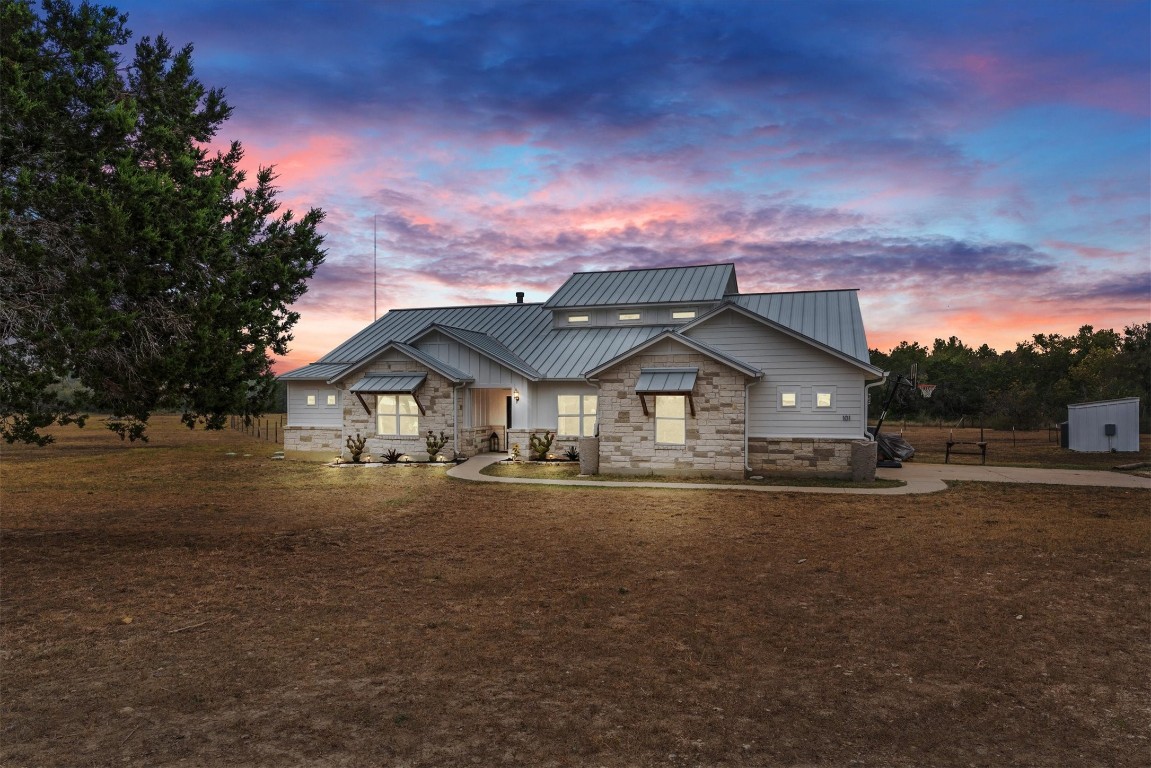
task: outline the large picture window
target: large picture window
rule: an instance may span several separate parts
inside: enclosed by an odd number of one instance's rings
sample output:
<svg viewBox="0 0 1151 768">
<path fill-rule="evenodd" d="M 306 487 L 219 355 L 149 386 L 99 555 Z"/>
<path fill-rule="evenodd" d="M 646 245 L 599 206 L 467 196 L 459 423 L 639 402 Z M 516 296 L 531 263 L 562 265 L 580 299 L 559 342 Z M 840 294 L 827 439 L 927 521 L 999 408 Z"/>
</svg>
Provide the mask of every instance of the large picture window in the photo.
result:
<svg viewBox="0 0 1151 768">
<path fill-rule="evenodd" d="M 414 436 L 419 435 L 418 415 L 419 411 L 414 397 L 409 394 L 382 394 L 377 396 L 377 433 L 386 436 Z"/>
<path fill-rule="evenodd" d="M 564 437 L 587 437 L 594 436 L 597 413 L 597 395 L 558 395 L 558 413 L 557 436 Z"/>
<path fill-rule="evenodd" d="M 686 441 L 686 409 L 685 396 L 679 395 L 656 395 L 655 400 L 655 415 L 656 443 L 670 445 L 684 445 Z"/>
</svg>

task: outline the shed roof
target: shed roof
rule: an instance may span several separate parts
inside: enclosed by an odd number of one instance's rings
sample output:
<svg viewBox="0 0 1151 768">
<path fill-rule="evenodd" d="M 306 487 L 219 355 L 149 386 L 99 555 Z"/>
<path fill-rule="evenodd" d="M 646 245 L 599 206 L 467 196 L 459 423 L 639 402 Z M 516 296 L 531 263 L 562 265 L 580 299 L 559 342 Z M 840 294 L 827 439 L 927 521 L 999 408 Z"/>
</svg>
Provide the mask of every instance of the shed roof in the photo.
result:
<svg viewBox="0 0 1151 768">
<path fill-rule="evenodd" d="M 698 368 L 641 368 L 635 387 L 636 393 L 682 393 L 691 392 L 695 384 L 698 373 Z"/>
<path fill-rule="evenodd" d="M 364 377 L 352 385 L 348 390 L 354 393 L 377 394 L 400 393 L 411 393 L 420 387 L 426 379 L 427 375 L 421 372 L 399 372 L 386 374 L 373 374 Z"/>
<path fill-rule="evenodd" d="M 720 301 L 725 294 L 739 293 L 734 265 L 729 263 L 698 266 L 629 270 L 574 273 L 543 305 L 548 308 L 562 308 L 704 302 Z"/>
</svg>

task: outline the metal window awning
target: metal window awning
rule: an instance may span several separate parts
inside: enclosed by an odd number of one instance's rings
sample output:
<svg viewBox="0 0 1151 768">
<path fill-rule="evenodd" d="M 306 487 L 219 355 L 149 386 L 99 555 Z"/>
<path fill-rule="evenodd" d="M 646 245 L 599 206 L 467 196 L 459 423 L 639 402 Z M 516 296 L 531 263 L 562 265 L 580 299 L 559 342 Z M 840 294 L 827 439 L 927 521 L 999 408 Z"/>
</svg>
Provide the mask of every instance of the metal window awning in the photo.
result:
<svg viewBox="0 0 1151 768">
<path fill-rule="evenodd" d="M 686 397 L 693 417 L 695 416 L 695 411 L 692 393 L 698 374 L 698 368 L 642 368 L 635 387 L 636 393 L 640 396 L 641 406 L 645 415 L 650 415 L 645 395 L 682 395 Z"/>
<path fill-rule="evenodd" d="M 372 411 L 364 399 L 363 394 L 411 394 L 421 414 L 427 413 L 415 394 L 416 390 L 423 385 L 427 377 L 426 373 L 412 372 L 398 372 L 387 374 L 370 374 L 365 376 L 350 387 L 349 391 L 356 395 L 368 414 Z"/>
</svg>

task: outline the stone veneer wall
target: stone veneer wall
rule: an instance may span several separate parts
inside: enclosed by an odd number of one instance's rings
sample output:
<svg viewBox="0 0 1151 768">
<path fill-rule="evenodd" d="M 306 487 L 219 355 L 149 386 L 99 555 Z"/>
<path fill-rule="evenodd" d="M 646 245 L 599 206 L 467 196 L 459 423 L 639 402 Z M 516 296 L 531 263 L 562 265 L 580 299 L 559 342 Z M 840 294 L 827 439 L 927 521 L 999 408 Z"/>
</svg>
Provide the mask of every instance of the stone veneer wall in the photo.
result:
<svg viewBox="0 0 1151 768">
<path fill-rule="evenodd" d="M 773 475 L 801 475 L 848 479 L 853 478 L 852 456 L 855 445 L 864 441 L 859 440 L 828 438 L 753 438 L 749 439 L 749 464 L 754 474 Z"/>
<path fill-rule="evenodd" d="M 344 449 L 344 440 L 342 430 L 337 427 L 330 428 L 314 427 L 286 426 L 284 430 L 284 450 L 285 458 L 292 459 L 332 461 Z"/>
<path fill-rule="evenodd" d="M 449 439 L 443 450 L 449 457 L 453 449 L 455 424 L 452 416 L 453 384 L 445 377 L 413 361 L 391 361 L 384 360 L 373 363 L 338 383 L 343 392 L 343 436 L 340 441 L 342 447 L 346 437 L 358 433 L 367 439 L 365 454 L 377 458 L 389 449 L 396 449 L 410 456 L 413 460 L 422 461 L 428 459 L 425 439 L 428 431 L 433 430 L 437 436 L 442 430 Z M 415 371 L 426 373 L 428 378 L 415 394 L 426 412 L 419 415 L 419 436 L 379 436 L 376 429 L 376 395 L 362 395 L 372 412 L 367 413 L 357 397 L 347 389 L 367 373 L 410 372 Z M 474 443 L 462 428 L 460 452 L 469 455 L 474 452 Z M 459 424 L 463 424 L 463 390 L 460 390 L 457 403 Z"/>
<path fill-rule="evenodd" d="M 600 473 L 625 475 L 662 474 L 743 477 L 744 389 L 749 377 L 695 351 L 638 354 L 598 375 L 599 390 L 598 411 L 600 427 Z M 649 414 L 645 416 L 635 386 L 641 368 L 689 367 L 700 369 L 693 392 L 695 417 L 687 410 L 686 444 L 682 446 L 658 446 L 655 441 L 654 397 L 648 394 Z"/>
</svg>

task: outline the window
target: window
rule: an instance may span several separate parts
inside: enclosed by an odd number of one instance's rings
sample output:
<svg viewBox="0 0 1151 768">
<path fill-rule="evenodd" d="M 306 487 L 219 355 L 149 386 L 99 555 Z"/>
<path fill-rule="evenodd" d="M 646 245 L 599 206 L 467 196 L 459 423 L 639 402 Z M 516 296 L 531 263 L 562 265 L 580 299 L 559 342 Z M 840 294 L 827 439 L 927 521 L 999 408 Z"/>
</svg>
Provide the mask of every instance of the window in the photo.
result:
<svg viewBox="0 0 1151 768">
<path fill-rule="evenodd" d="M 312 407 L 317 405 L 317 394 L 314 392 L 310 392 L 306 394 L 305 403 L 306 401 L 306 406 Z"/>
<path fill-rule="evenodd" d="M 383 394 L 377 396 L 377 431 L 379 435 L 396 436 L 415 436 L 419 434 L 418 417 L 418 407 L 413 396 L 409 394 Z"/>
<path fill-rule="evenodd" d="M 794 390 L 780 390 L 780 399 L 779 404 L 781 408 L 796 408 L 798 404 L 798 393 Z"/>
<path fill-rule="evenodd" d="M 571 315 L 568 315 L 567 320 L 569 324 L 585 324 L 589 322 L 590 318 L 588 314 L 575 314 Z"/>
<path fill-rule="evenodd" d="M 337 394 L 328 394 L 326 397 L 326 402 L 327 406 L 337 406 Z"/>
<path fill-rule="evenodd" d="M 618 315 L 618 321 L 639 321 L 641 318 L 641 312 L 620 312 Z"/>
<path fill-rule="evenodd" d="M 830 386 L 815 387 L 815 408 L 818 410 L 834 410 L 836 406 L 836 392 L 835 387 Z"/>
<path fill-rule="evenodd" d="M 585 437 L 594 436 L 597 410 L 597 395 L 558 395 L 558 411 L 557 436 L 581 436 Z"/>
<path fill-rule="evenodd" d="M 682 395 L 655 395 L 655 427 L 657 444 L 665 444 L 684 445 L 686 441 L 686 398 Z"/>
<path fill-rule="evenodd" d="M 696 316 L 696 310 L 680 310 L 672 312 L 672 319 L 681 320 L 685 320 L 694 319 Z"/>
</svg>

